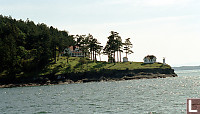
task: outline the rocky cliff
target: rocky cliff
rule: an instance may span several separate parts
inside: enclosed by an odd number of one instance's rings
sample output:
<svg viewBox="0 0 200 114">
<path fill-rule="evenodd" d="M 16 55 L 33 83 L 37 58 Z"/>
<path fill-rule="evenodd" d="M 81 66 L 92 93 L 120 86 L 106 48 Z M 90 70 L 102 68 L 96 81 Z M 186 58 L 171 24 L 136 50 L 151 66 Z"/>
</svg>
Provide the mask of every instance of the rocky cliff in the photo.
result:
<svg viewBox="0 0 200 114">
<path fill-rule="evenodd" d="M 176 77 L 177 75 L 174 71 L 173 69 L 167 69 L 156 68 L 152 69 L 143 69 L 127 70 L 129 69 L 123 70 L 114 70 L 104 69 L 97 72 L 95 71 L 86 72 L 82 73 L 75 73 L 65 74 L 62 76 L 64 79 L 68 79 L 76 82 L 82 80 L 87 81 L 91 80 L 92 81 L 111 80 L 125 80 L 132 79 L 149 78 L 161 78 L 172 77 Z"/>
<path fill-rule="evenodd" d="M 123 80 L 142 79 L 160 78 L 173 77 L 177 77 L 177 74 L 175 74 L 174 70 L 170 68 L 163 69 L 161 68 L 155 68 L 151 69 L 142 69 L 128 70 L 130 69 L 122 70 L 117 70 L 103 69 L 99 71 L 93 71 L 78 73 L 71 73 L 59 75 L 58 76 L 52 75 L 48 75 L 35 79 L 31 79 L 15 83 L 9 84 L 0 84 L 0 88 L 9 87 L 14 87 L 31 86 L 50 85 L 56 84 L 60 84 L 79 83 L 89 82 L 106 81 L 118 81 Z"/>
</svg>

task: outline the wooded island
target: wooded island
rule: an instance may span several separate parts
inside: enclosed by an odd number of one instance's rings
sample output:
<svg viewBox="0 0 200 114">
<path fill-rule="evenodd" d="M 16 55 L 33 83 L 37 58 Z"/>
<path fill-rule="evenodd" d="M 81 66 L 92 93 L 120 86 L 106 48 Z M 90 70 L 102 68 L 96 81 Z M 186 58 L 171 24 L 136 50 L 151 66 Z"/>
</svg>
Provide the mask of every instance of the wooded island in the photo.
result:
<svg viewBox="0 0 200 114">
<path fill-rule="evenodd" d="M 157 73 L 166 74 L 173 74 L 173 76 L 176 76 L 173 70 L 169 65 L 165 65 L 161 63 L 146 64 L 139 62 L 122 62 L 122 53 L 125 53 L 128 61 L 128 54 L 133 53 L 132 49 L 132 43 L 130 42 L 130 38 L 126 38 L 125 42 L 122 42 L 122 39 L 117 32 L 112 31 L 104 48 L 99 41 L 90 34 L 86 35 L 69 35 L 67 31 L 61 31 L 53 27 L 48 27 L 45 23 L 40 23 L 36 24 L 28 19 L 26 21 L 13 19 L 10 15 L 9 17 L 0 15 L 0 64 L 1 62 L 0 71 L 0 84 L 16 84 L 35 83 L 46 84 L 57 83 L 61 81 L 65 82 L 70 80 L 74 82 L 81 80 L 88 79 L 97 81 L 101 80 L 105 80 L 109 78 L 128 79 L 123 76 L 134 74 L 131 76 L 136 76 L 136 74 L 141 73 L 155 73 L 148 69 L 154 69 Z M 70 47 L 75 46 L 79 48 L 83 56 L 81 57 L 72 57 L 69 52 L 65 49 Z M 101 58 L 102 53 L 103 54 L 108 56 L 108 62 L 102 61 L 97 61 L 97 56 Z M 128 73 L 120 73 L 120 72 L 131 71 Z M 138 69 L 142 70 L 140 73 Z M 167 68 L 167 71 L 163 70 Z"/>
</svg>

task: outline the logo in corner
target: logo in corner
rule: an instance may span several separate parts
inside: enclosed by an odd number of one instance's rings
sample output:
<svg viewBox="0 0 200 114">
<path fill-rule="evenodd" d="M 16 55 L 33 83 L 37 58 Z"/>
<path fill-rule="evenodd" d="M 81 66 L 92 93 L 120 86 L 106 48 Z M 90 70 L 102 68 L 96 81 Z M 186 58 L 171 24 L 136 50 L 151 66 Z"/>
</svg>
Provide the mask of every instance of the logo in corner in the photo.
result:
<svg viewBox="0 0 200 114">
<path fill-rule="evenodd" d="M 200 99 L 187 99 L 187 114 L 200 114 Z"/>
</svg>

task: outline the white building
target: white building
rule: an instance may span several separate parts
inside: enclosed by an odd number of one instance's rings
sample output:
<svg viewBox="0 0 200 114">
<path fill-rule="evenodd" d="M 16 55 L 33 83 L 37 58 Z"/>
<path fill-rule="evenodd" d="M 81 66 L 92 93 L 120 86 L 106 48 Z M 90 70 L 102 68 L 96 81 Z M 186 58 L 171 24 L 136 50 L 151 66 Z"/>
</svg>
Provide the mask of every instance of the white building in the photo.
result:
<svg viewBox="0 0 200 114">
<path fill-rule="evenodd" d="M 71 46 L 71 47 L 64 49 L 63 54 L 62 52 L 63 56 L 65 53 L 69 53 L 71 57 L 83 57 L 84 55 L 81 50 L 80 50 L 78 46 Z"/>
<path fill-rule="evenodd" d="M 156 57 L 153 55 L 146 55 L 148 56 L 144 57 L 143 61 L 144 59 L 144 63 L 155 63 L 156 61 Z"/>
</svg>

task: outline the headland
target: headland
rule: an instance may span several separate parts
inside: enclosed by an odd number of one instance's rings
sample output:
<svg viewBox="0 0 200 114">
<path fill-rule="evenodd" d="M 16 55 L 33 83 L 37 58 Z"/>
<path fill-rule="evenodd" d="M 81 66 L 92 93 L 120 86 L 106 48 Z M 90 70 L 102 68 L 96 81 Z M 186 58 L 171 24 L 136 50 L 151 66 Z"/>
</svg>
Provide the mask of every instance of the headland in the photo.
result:
<svg viewBox="0 0 200 114">
<path fill-rule="evenodd" d="M 65 84 L 76 83 L 94 82 L 107 81 L 117 81 L 124 80 L 143 79 L 161 78 L 172 77 L 177 77 L 177 75 L 171 67 L 170 65 L 165 64 L 165 65 L 161 63 L 145 64 L 142 62 L 124 62 L 110 63 L 102 61 L 100 62 L 95 62 L 90 60 L 86 58 L 70 57 L 67 63 L 67 57 L 59 57 L 59 60 L 55 63 L 51 63 L 47 65 L 44 69 L 42 69 L 38 72 L 36 72 L 20 74 L 16 80 L 12 82 L 6 82 L 6 80 L 5 79 L 1 77 L 0 82 L 0 88 L 11 87 L 36 86 L 45 85 Z"/>
</svg>

